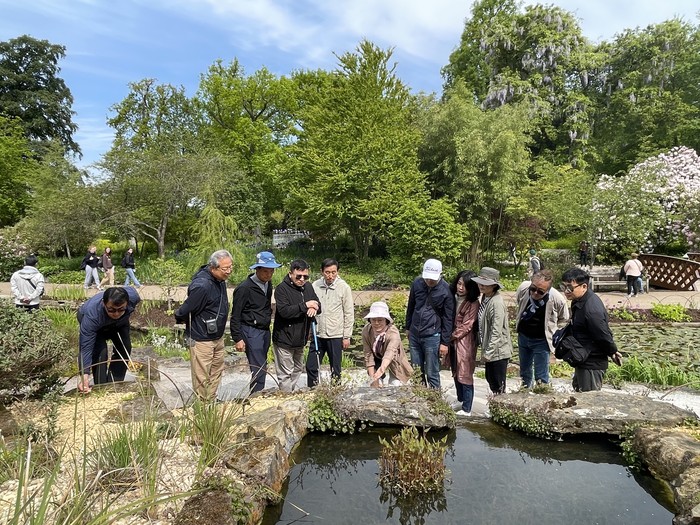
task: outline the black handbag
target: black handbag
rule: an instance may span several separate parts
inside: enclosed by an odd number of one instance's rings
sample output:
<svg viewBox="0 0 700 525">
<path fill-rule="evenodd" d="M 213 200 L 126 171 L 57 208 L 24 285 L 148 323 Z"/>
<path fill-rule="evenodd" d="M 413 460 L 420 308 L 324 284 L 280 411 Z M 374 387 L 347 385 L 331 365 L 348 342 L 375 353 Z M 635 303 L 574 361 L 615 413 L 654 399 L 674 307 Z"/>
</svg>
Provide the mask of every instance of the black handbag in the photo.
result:
<svg viewBox="0 0 700 525">
<path fill-rule="evenodd" d="M 572 326 L 570 322 L 564 327 L 556 331 L 553 337 L 553 345 L 555 348 L 555 358 L 563 360 L 573 367 L 575 367 L 586 361 L 591 351 L 582 346 L 572 334 Z"/>
</svg>

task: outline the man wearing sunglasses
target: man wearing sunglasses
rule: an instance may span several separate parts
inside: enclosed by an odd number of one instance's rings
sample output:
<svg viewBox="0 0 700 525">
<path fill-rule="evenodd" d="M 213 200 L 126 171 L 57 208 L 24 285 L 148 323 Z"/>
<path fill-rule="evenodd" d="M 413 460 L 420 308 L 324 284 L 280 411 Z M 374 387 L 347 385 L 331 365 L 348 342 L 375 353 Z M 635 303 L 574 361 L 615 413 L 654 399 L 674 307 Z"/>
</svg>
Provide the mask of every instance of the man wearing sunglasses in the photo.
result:
<svg viewBox="0 0 700 525">
<path fill-rule="evenodd" d="M 533 384 L 533 364 L 535 383 L 549 383 L 549 370 L 550 352 L 553 353 L 552 337 L 555 331 L 569 320 L 569 314 L 566 300 L 557 290 L 552 288 L 553 276 L 551 270 L 541 270 L 533 275 L 531 280 L 524 281 L 517 289 L 516 296 L 518 311 L 516 318 L 516 330 L 518 334 L 518 344 L 520 364 L 520 374 L 523 388 L 531 388 Z"/>
<path fill-rule="evenodd" d="M 297 382 L 304 368 L 303 353 L 304 348 L 309 339 L 311 325 L 316 315 L 321 313 L 320 302 L 309 280 L 309 264 L 305 261 L 300 259 L 290 262 L 290 272 L 274 290 L 275 306 L 275 313 L 272 336 L 275 365 L 280 391 L 290 392 L 297 388 Z"/>
<path fill-rule="evenodd" d="M 609 326 L 609 320 L 607 311 L 601 299 L 589 289 L 590 278 L 588 273 L 579 268 L 573 268 L 564 272 L 560 287 L 567 299 L 571 300 L 572 335 L 578 342 L 582 346 L 590 352 L 587 358 L 574 369 L 573 384 L 574 390 L 582 392 L 602 389 L 603 375 L 607 369 L 609 356 L 616 364 L 621 365 L 621 355 L 618 351 Z"/>
<path fill-rule="evenodd" d="M 91 392 L 90 375 L 93 375 L 94 385 L 115 381 L 124 381 L 127 369 L 127 364 L 132 349 L 130 337 L 130 317 L 140 300 L 138 293 L 133 287 L 110 287 L 105 291 L 96 294 L 85 302 L 78 310 L 77 317 L 79 324 L 79 375 L 78 389 L 82 394 Z M 107 340 L 112 340 L 113 352 L 108 366 Z"/>
</svg>

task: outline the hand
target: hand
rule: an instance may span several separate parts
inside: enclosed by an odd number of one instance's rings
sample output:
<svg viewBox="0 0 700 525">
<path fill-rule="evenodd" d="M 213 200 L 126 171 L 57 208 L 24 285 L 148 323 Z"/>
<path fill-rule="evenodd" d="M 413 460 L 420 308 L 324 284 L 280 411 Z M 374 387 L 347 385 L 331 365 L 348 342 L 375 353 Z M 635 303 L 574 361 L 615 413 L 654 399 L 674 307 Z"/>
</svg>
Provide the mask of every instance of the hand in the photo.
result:
<svg viewBox="0 0 700 525">
<path fill-rule="evenodd" d="M 379 370 L 378 368 L 372 376 L 372 380 L 373 379 L 377 381 L 384 375 L 384 371 L 380 368 Z"/>
<path fill-rule="evenodd" d="M 619 351 L 617 352 L 611 356 L 612 361 L 617 365 L 620 366 L 622 366 L 622 356 L 620 352 Z"/>
<path fill-rule="evenodd" d="M 78 391 L 84 394 L 90 393 L 91 392 L 91 388 L 89 384 L 89 376 L 88 374 L 84 374 L 82 379 L 78 381 L 78 383 L 77 387 Z"/>
<path fill-rule="evenodd" d="M 239 340 L 241 341 L 236 342 L 235 346 L 235 350 L 239 352 L 244 352 L 245 350 L 245 341 L 243 340 Z"/>
<path fill-rule="evenodd" d="M 311 309 L 318 310 L 320 306 L 318 301 L 314 300 L 310 300 L 305 303 L 308 309 Z"/>
<path fill-rule="evenodd" d="M 441 344 L 439 348 L 439 354 L 441 358 L 444 358 L 446 355 L 447 357 L 448 349 L 447 345 Z"/>
<path fill-rule="evenodd" d="M 344 338 L 342 341 L 342 348 L 344 349 L 348 349 L 350 346 L 350 338 Z"/>
<path fill-rule="evenodd" d="M 308 308 L 306 314 L 309 317 L 314 317 L 316 314 L 317 313 L 317 309 L 315 308 Z"/>
</svg>

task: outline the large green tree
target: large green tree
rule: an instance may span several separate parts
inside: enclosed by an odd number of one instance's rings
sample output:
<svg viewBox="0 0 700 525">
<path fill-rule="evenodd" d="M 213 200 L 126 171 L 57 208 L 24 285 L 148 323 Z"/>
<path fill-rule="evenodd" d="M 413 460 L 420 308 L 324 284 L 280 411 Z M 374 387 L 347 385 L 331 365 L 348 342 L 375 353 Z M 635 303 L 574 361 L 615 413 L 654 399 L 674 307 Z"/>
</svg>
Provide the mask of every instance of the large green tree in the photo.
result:
<svg viewBox="0 0 700 525">
<path fill-rule="evenodd" d="M 30 173 L 35 167 L 36 162 L 32 158 L 30 148 L 19 119 L 13 119 L 0 116 L 0 228 L 14 224 L 23 216 L 30 197 L 29 188 Z"/>
<path fill-rule="evenodd" d="M 80 154 L 80 148 L 72 138 L 78 126 L 72 121 L 74 113 L 71 108 L 74 98 L 60 75 L 59 60 L 65 56 L 65 47 L 24 35 L 5 42 L 0 42 L 0 115 L 20 118 L 27 137 L 37 145 L 41 152 L 41 146 L 52 140 L 58 141 L 63 147 L 65 153 Z"/>
<path fill-rule="evenodd" d="M 290 194 L 289 205 L 300 213 L 305 225 L 319 235 L 330 237 L 341 232 L 346 233 L 353 239 L 356 257 L 366 259 L 372 239 L 379 238 L 386 240 L 389 228 L 407 201 L 427 202 L 424 177 L 417 168 L 417 152 L 420 136 L 415 120 L 415 102 L 408 89 L 395 75 L 395 64 L 391 63 L 392 50 L 383 50 L 366 40 L 361 42 L 355 52 L 348 52 L 338 56 L 338 67 L 328 85 L 318 93 L 318 98 L 300 109 L 300 138 L 291 148 L 297 170 L 290 175 L 286 188 Z"/>
<path fill-rule="evenodd" d="M 675 19 L 642 28 L 629 29 L 616 36 L 612 42 L 601 44 L 600 50 L 605 56 L 605 67 L 598 72 L 600 82 L 593 144 L 600 160 L 595 164 L 598 171 L 612 175 L 625 172 L 636 163 L 673 147 L 684 145 L 696 149 L 700 148 L 700 85 L 697 80 L 700 73 L 700 27 Z"/>
</svg>

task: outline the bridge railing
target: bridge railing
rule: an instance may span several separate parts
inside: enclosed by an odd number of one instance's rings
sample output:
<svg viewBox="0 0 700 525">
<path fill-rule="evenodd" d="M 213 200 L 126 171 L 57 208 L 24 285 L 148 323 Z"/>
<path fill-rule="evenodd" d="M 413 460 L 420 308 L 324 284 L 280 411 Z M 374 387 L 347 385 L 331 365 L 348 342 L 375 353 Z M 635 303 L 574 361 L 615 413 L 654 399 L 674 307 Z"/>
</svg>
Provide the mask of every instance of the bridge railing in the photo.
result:
<svg viewBox="0 0 700 525">
<path fill-rule="evenodd" d="M 643 254 L 638 256 L 648 273 L 650 286 L 672 290 L 695 291 L 700 291 L 700 262 L 682 258 L 653 254 Z"/>
</svg>

